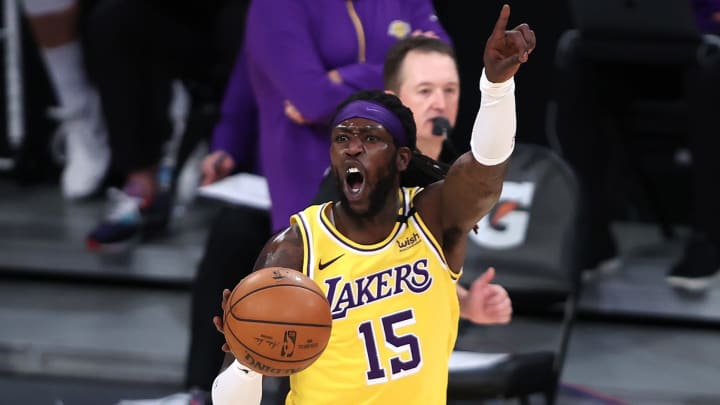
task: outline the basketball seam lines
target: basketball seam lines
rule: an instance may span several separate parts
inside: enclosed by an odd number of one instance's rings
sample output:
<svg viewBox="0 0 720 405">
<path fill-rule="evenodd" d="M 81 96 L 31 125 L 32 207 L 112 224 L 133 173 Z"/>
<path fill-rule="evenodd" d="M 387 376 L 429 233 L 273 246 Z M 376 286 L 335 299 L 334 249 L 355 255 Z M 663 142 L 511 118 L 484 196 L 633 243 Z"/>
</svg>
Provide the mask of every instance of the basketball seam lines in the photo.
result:
<svg viewBox="0 0 720 405">
<path fill-rule="evenodd" d="M 306 323 L 290 322 L 278 321 L 262 320 L 245 318 L 241 318 L 237 317 L 231 313 L 230 315 L 236 320 L 239 321 L 254 323 L 263 323 L 277 325 L 303 326 L 328 328 L 331 327 L 331 324 L 322 324 Z"/>
<path fill-rule="evenodd" d="M 305 289 L 313 293 L 327 301 L 327 297 L 324 295 L 312 289 L 301 285 L 293 284 L 277 284 L 273 285 L 267 286 L 259 288 L 249 292 L 243 296 L 238 299 L 238 300 L 231 304 L 230 310 L 241 301 L 247 297 L 251 295 L 259 292 L 264 290 L 276 287 L 287 286 Z"/>
</svg>

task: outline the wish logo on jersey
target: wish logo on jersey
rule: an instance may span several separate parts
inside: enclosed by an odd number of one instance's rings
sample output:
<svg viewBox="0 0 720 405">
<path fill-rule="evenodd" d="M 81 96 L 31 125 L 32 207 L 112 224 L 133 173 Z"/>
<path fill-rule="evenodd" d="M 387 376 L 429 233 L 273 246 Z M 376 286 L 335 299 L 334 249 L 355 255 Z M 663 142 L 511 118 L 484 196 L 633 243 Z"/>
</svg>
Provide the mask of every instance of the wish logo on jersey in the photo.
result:
<svg viewBox="0 0 720 405">
<path fill-rule="evenodd" d="M 411 264 L 403 264 L 376 272 L 369 275 L 351 280 L 346 280 L 341 276 L 325 279 L 324 282 L 328 287 L 327 300 L 331 304 L 332 319 L 340 319 L 345 317 L 348 310 L 378 301 L 409 292 L 416 294 L 426 291 L 432 285 L 432 279 L 428 270 L 428 260 L 424 258 L 418 260 Z"/>
<path fill-rule="evenodd" d="M 414 246 L 415 246 L 421 242 L 420 236 L 416 231 L 412 236 L 408 237 L 401 241 L 402 240 L 396 240 L 396 242 L 399 248 L 399 251 L 402 252 Z"/>
<path fill-rule="evenodd" d="M 501 197 L 495 206 L 478 224 L 478 233 L 470 232 L 470 239 L 479 245 L 484 247 L 498 249 L 506 249 L 518 246 L 525 242 L 530 218 L 530 213 L 536 184 L 532 182 L 517 182 L 505 181 Z"/>
</svg>

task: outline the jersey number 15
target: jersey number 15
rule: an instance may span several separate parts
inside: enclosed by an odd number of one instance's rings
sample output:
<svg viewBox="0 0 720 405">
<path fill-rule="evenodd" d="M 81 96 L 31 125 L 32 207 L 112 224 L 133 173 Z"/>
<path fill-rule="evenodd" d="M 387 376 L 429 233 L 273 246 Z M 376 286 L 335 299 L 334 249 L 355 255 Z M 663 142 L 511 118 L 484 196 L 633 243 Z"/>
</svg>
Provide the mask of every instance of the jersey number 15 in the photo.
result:
<svg viewBox="0 0 720 405">
<path fill-rule="evenodd" d="M 397 335 L 397 329 L 416 323 L 412 309 L 407 309 L 381 318 L 383 340 L 378 339 L 378 334 L 374 329 L 372 321 L 367 321 L 360 324 L 358 328 L 358 336 L 364 343 L 368 366 L 366 377 L 369 385 L 387 382 L 388 378 L 386 368 L 388 364 L 382 364 L 378 348 L 379 341 L 398 355 L 389 358 L 390 379 L 397 379 L 417 372 L 422 366 L 421 349 L 418 337 L 412 334 Z M 409 359 L 405 361 L 400 357 L 406 357 L 409 351 Z"/>
</svg>

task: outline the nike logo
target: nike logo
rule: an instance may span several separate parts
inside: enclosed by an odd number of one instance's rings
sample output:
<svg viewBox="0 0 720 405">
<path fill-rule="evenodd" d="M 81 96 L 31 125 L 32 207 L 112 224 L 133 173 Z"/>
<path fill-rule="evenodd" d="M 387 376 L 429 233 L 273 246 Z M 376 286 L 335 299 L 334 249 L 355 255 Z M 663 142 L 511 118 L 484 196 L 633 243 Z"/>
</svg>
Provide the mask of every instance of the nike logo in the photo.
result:
<svg viewBox="0 0 720 405">
<path fill-rule="evenodd" d="M 340 255 L 325 263 L 324 264 L 321 259 L 318 266 L 319 271 L 320 270 L 324 270 L 327 267 L 331 265 L 343 256 L 344 256 L 344 253 Z"/>
</svg>

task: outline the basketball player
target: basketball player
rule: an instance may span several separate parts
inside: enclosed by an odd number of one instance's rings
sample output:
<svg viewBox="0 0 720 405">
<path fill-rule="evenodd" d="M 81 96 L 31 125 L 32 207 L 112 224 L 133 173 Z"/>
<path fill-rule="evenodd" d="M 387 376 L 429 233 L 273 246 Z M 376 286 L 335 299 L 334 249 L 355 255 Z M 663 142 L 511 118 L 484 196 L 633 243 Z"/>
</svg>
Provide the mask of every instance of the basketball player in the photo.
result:
<svg viewBox="0 0 720 405">
<path fill-rule="evenodd" d="M 377 91 L 359 92 L 340 105 L 332 124 L 330 157 L 341 193 L 340 202 L 312 206 L 291 217 L 291 226 L 269 241 L 257 261 L 256 268 L 279 266 L 296 269 L 313 278 L 326 293 L 333 315 L 333 332 L 326 350 L 310 368 L 292 375 L 287 404 L 446 403 L 448 361 L 454 346 L 460 313 L 469 320 L 484 309 L 473 288 L 458 295 L 455 284 L 461 273 L 468 233 L 499 199 L 508 159 L 514 147 L 515 123 L 514 75 L 535 47 L 535 35 L 525 23 L 506 31 L 510 8 L 504 5 L 484 51 L 484 68 L 480 86 L 483 96 L 470 141 L 472 149 L 454 162 L 446 176 L 436 170 L 439 166 L 416 151 L 416 130 L 411 111 L 393 95 Z M 235 362 L 217 377 L 213 389 L 213 404 L 259 404 L 262 387 L 260 376 Z M 436 180 L 425 187 L 403 187 L 404 171 L 411 165 Z M 213 318 L 217 328 L 222 331 L 221 317 Z"/>
<path fill-rule="evenodd" d="M 460 83 L 454 51 L 451 45 L 444 41 L 430 36 L 418 35 L 398 40 L 388 51 L 384 65 L 383 73 L 384 89 L 398 96 L 401 102 L 412 111 L 416 128 L 416 146 L 418 151 L 443 165 L 449 166 L 459 155 L 447 136 L 449 131 L 455 124 L 459 107 Z M 490 283 L 493 279 L 495 270 L 491 267 L 478 283 L 478 287 L 484 282 L 487 288 L 487 299 L 499 304 L 489 308 L 492 312 L 482 313 L 472 320 L 476 323 L 491 324 L 506 323 L 510 321 L 512 310 L 512 305 L 505 290 L 502 286 Z M 327 190 L 327 195 L 337 194 L 333 176 L 329 176 L 323 180 L 321 187 Z M 413 170 L 409 169 L 404 172 L 404 184 L 416 183 Z M 459 294 L 464 294 L 464 288 L 458 283 Z M 302 120 L 302 116 L 298 113 L 294 118 Z"/>
</svg>

